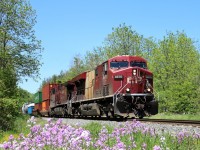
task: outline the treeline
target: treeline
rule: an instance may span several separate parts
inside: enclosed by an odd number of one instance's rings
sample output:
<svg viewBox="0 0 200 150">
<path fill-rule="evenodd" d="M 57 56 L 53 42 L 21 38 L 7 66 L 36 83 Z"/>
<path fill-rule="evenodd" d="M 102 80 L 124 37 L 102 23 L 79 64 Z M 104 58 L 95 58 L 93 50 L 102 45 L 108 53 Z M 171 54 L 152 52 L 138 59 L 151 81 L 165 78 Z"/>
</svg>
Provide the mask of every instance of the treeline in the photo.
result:
<svg viewBox="0 0 200 150">
<path fill-rule="evenodd" d="M 199 112 L 200 108 L 200 52 L 197 46 L 198 42 L 195 41 L 189 37 L 183 32 L 178 31 L 174 33 L 170 32 L 167 32 L 163 39 L 157 40 L 153 37 L 147 38 L 133 30 L 131 26 L 127 26 L 126 24 L 122 24 L 117 27 L 112 29 L 112 33 L 108 34 L 103 42 L 102 46 L 97 47 L 90 51 L 87 51 L 85 55 L 83 56 L 78 55 L 73 58 L 73 64 L 68 71 L 61 71 L 59 75 L 54 75 L 48 79 L 44 80 L 42 84 L 46 84 L 48 82 L 65 82 L 84 71 L 94 69 L 98 65 L 109 58 L 118 55 L 138 55 L 143 57 L 147 59 L 149 68 L 154 74 L 154 90 L 157 100 L 159 100 L 159 106 L 160 112 L 185 113 L 195 113 Z"/>
<path fill-rule="evenodd" d="M 18 87 L 18 83 L 25 79 L 26 77 L 37 78 L 39 74 L 39 70 L 41 65 L 40 58 L 41 50 L 42 50 L 40 41 L 36 39 L 35 35 L 34 26 L 36 22 L 36 13 L 32 8 L 30 4 L 29 0 L 1 0 L 0 3 L 0 115 L 0 131 L 10 129 L 13 127 L 15 120 L 20 114 L 21 107 L 24 102 L 31 99 L 31 94 L 25 90 Z"/>
</svg>

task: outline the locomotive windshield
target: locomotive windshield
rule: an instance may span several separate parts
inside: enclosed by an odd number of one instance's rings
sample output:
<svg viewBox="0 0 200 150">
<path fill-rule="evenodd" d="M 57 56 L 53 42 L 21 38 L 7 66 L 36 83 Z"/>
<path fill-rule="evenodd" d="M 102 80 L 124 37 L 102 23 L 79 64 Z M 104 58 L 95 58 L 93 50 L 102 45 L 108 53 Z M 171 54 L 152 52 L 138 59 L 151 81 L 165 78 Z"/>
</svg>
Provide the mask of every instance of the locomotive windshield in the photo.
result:
<svg viewBox="0 0 200 150">
<path fill-rule="evenodd" d="M 115 68 L 128 67 L 128 61 L 120 61 L 116 62 L 118 61 L 112 61 L 114 62 L 110 62 L 110 66 L 111 68 Z"/>
<path fill-rule="evenodd" d="M 131 67 L 136 67 L 137 66 L 138 67 L 145 68 L 146 70 L 147 66 L 145 62 L 135 62 L 131 61 L 130 64 Z"/>
</svg>

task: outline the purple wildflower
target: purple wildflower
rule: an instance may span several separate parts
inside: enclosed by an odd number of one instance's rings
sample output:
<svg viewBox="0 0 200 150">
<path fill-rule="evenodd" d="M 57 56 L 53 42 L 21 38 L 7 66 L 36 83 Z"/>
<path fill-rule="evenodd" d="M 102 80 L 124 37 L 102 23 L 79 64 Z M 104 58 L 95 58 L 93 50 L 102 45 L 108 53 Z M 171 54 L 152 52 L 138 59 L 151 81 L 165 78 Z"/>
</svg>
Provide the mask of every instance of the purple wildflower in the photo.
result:
<svg viewBox="0 0 200 150">
<path fill-rule="evenodd" d="M 200 133 L 194 133 L 193 136 L 193 138 L 198 139 L 200 139 Z"/>
<path fill-rule="evenodd" d="M 178 133 L 176 137 L 177 137 L 179 145 L 186 137 L 189 137 L 189 133 L 185 131 L 182 131 Z"/>
<path fill-rule="evenodd" d="M 15 136 L 11 135 L 9 137 L 9 141 L 13 141 L 14 137 Z"/>
<path fill-rule="evenodd" d="M 153 150 L 161 150 L 161 147 L 156 145 L 153 147 Z"/>
<path fill-rule="evenodd" d="M 112 149 L 117 150 L 126 150 L 126 145 L 122 142 L 121 141 L 117 143 Z"/>
<path fill-rule="evenodd" d="M 142 145 L 142 150 L 146 150 L 147 146 L 146 142 L 145 144 L 144 142 Z"/>
</svg>

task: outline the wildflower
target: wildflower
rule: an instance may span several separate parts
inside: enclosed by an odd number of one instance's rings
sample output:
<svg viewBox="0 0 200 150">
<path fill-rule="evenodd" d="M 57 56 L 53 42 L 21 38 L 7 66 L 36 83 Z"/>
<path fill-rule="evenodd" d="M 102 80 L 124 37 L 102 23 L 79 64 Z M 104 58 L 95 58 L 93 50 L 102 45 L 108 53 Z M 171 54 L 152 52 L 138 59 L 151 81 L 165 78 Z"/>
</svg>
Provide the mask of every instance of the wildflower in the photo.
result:
<svg viewBox="0 0 200 150">
<path fill-rule="evenodd" d="M 85 139 L 89 139 L 90 137 L 90 132 L 88 131 L 84 131 L 81 133 L 81 137 L 83 137 Z"/>
<path fill-rule="evenodd" d="M 56 126 L 54 126 L 51 131 L 52 134 L 55 135 L 56 135 L 58 130 Z"/>
<path fill-rule="evenodd" d="M 161 147 L 156 145 L 153 147 L 153 150 L 161 150 Z"/>
<path fill-rule="evenodd" d="M 165 141 L 165 137 L 163 135 L 160 139 L 161 143 L 164 143 Z"/>
<path fill-rule="evenodd" d="M 31 128 L 31 132 L 36 134 L 37 133 L 40 131 L 41 127 L 40 125 L 36 125 Z"/>
<path fill-rule="evenodd" d="M 135 141 L 133 141 L 132 144 L 132 148 L 136 148 L 137 147 Z"/>
<path fill-rule="evenodd" d="M 3 143 L 3 148 L 6 149 L 10 149 L 11 147 L 11 146 L 10 142 L 7 142 Z"/>
<path fill-rule="evenodd" d="M 52 122 L 52 118 L 48 118 L 47 120 L 49 124 L 50 123 Z"/>
<path fill-rule="evenodd" d="M 193 138 L 200 139 L 200 133 L 194 133 L 193 136 Z"/>
<path fill-rule="evenodd" d="M 123 142 L 119 142 L 115 145 L 114 145 L 113 149 L 116 150 L 126 150 L 126 146 Z"/>
<path fill-rule="evenodd" d="M 61 125 L 61 124 L 63 120 L 64 119 L 58 119 L 56 123 L 56 125 L 59 125 L 57 126 Z"/>
<path fill-rule="evenodd" d="M 9 136 L 9 141 L 12 141 L 14 138 L 14 136 L 12 135 Z"/>
<path fill-rule="evenodd" d="M 178 141 L 178 143 L 181 143 L 185 138 L 189 136 L 188 132 L 184 131 L 182 131 L 178 133 L 176 137 L 177 137 Z"/>
<path fill-rule="evenodd" d="M 142 145 L 142 150 L 146 150 L 147 146 L 146 142 L 145 144 L 144 142 Z"/>
<path fill-rule="evenodd" d="M 154 127 L 153 129 L 150 129 L 150 134 L 151 136 L 155 136 L 156 135 Z"/>
<path fill-rule="evenodd" d="M 147 135 L 149 133 L 149 129 L 150 128 L 146 127 L 142 130 L 142 134 Z"/>
<path fill-rule="evenodd" d="M 33 125 L 36 124 L 36 120 L 34 116 L 31 117 L 31 118 L 27 120 L 27 122 L 29 125 Z"/>
</svg>

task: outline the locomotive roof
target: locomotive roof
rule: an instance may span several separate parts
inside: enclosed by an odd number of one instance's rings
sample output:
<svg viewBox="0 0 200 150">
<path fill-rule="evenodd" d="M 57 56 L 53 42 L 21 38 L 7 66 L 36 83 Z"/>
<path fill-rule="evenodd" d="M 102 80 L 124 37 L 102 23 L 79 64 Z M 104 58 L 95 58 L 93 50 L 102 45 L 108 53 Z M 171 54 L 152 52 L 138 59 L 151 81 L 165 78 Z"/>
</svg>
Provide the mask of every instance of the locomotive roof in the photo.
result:
<svg viewBox="0 0 200 150">
<path fill-rule="evenodd" d="M 138 61 L 147 62 L 146 59 L 143 58 L 139 56 L 138 56 L 124 55 L 120 55 L 113 57 L 107 60 L 110 61 Z"/>
<path fill-rule="evenodd" d="M 65 85 L 74 84 L 75 81 L 78 81 L 82 79 L 86 79 L 86 73 L 88 72 L 84 72 L 78 75 L 72 79 L 68 81 L 65 83 L 63 84 Z"/>
</svg>

